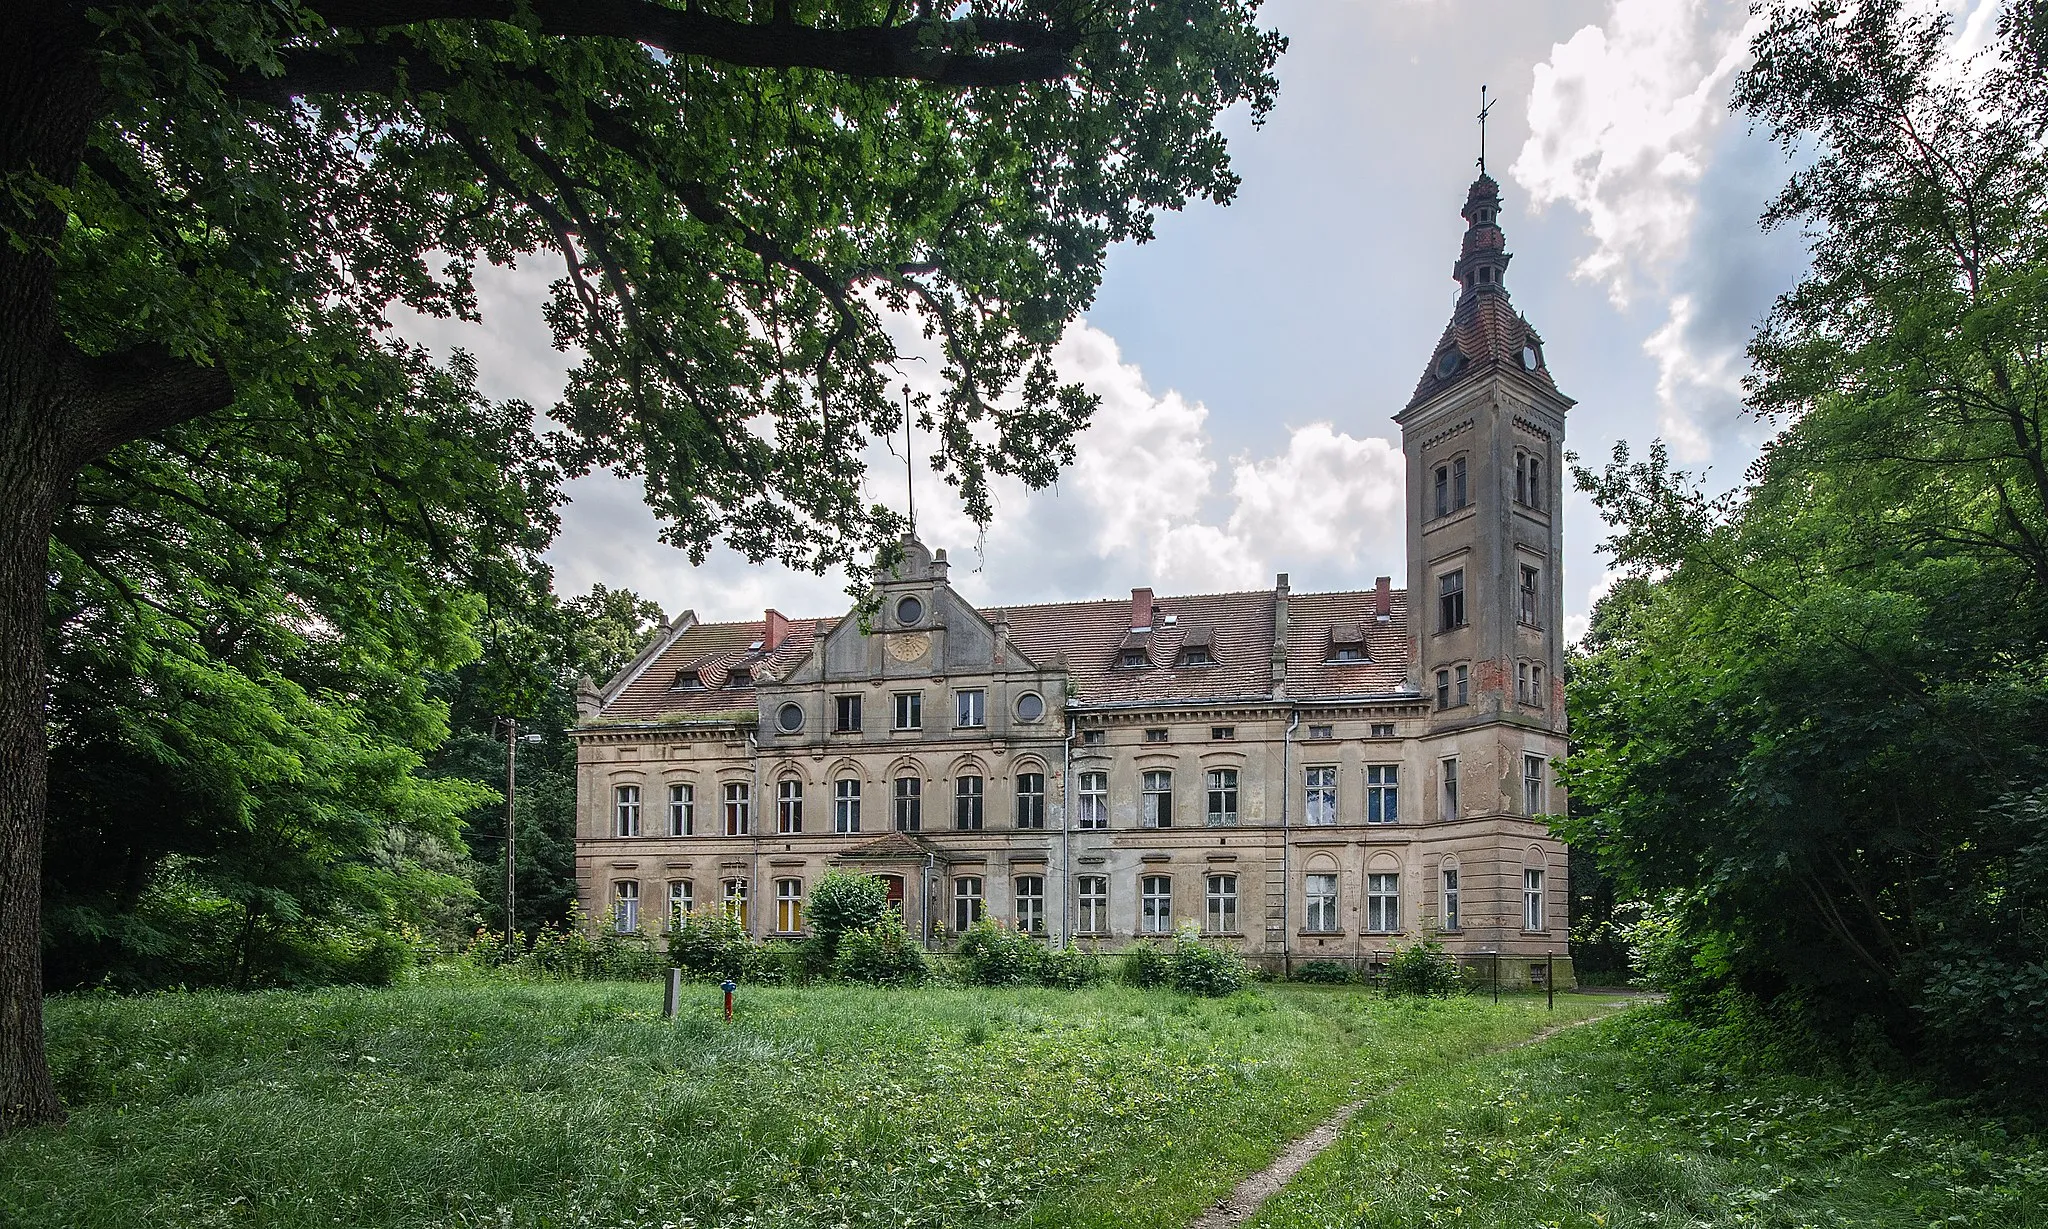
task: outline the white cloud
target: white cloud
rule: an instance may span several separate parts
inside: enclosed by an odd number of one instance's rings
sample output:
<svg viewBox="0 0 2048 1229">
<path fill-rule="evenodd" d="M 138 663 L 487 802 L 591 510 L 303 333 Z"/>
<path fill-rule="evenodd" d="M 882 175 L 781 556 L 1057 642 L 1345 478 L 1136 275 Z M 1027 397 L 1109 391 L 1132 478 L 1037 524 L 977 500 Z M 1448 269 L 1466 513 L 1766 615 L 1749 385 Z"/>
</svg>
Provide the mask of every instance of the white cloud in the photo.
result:
<svg viewBox="0 0 2048 1229">
<path fill-rule="evenodd" d="M 1246 541 L 1353 568 L 1366 556 L 1383 561 L 1385 553 L 1371 548 L 1402 540 L 1405 530 L 1404 500 L 1405 460 L 1398 447 L 1383 438 L 1359 439 L 1336 431 L 1329 423 L 1314 423 L 1291 432 L 1286 452 L 1260 462 L 1241 458 L 1235 465 L 1232 495 L 1236 505 L 1229 522 L 1231 532 Z"/>
</svg>

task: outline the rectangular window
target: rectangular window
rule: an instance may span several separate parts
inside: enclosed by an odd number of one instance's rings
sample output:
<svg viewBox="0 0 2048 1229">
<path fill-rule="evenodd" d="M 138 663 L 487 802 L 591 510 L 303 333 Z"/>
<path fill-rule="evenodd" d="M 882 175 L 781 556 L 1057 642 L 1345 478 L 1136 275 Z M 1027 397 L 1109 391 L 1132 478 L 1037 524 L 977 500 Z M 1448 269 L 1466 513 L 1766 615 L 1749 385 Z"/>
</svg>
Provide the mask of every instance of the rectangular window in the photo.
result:
<svg viewBox="0 0 2048 1229">
<path fill-rule="evenodd" d="M 615 835 L 619 837 L 638 837 L 640 833 L 641 791 L 638 785 L 623 785 L 615 788 Z"/>
<path fill-rule="evenodd" d="M 1525 754 L 1523 758 L 1523 776 L 1525 815 L 1534 817 L 1545 813 L 1544 782 L 1545 759 L 1541 755 Z"/>
<path fill-rule="evenodd" d="M 675 837 L 692 835 L 694 830 L 694 787 L 689 784 L 676 783 L 669 786 L 668 797 L 669 836 Z"/>
<path fill-rule="evenodd" d="M 1539 932 L 1547 929 L 1544 893 L 1544 870 L 1531 868 L 1524 870 L 1524 931 Z"/>
<path fill-rule="evenodd" d="M 980 830 L 983 826 L 984 779 L 977 775 L 966 775 L 956 779 L 956 828 L 960 830 Z"/>
<path fill-rule="evenodd" d="M 1172 879 L 1168 876 L 1144 876 L 1141 883 L 1141 932 L 1147 934 L 1168 934 L 1172 932 Z"/>
<path fill-rule="evenodd" d="M 639 883 L 633 880 L 622 880 L 615 882 L 613 916 L 615 930 L 623 935 L 639 930 Z"/>
<path fill-rule="evenodd" d="M 1463 706 L 1469 702 L 1469 666 L 1460 664 L 1454 667 L 1454 705 Z"/>
<path fill-rule="evenodd" d="M 1170 733 L 1168 729 L 1159 728 L 1145 729 L 1144 738 L 1147 743 L 1163 743 L 1169 741 Z"/>
<path fill-rule="evenodd" d="M 1337 769 L 1333 766 L 1308 767 L 1304 771 L 1305 792 L 1304 796 L 1303 823 L 1309 826 L 1329 826 L 1337 823 Z"/>
<path fill-rule="evenodd" d="M 954 929 L 956 933 L 963 933 L 984 916 L 982 881 L 979 877 L 962 877 L 954 880 Z"/>
<path fill-rule="evenodd" d="M 783 835 L 802 833 L 804 788 L 801 781 L 793 778 L 778 782 L 777 812 L 778 830 Z"/>
<path fill-rule="evenodd" d="M 835 697 L 836 715 L 835 731 L 843 733 L 852 732 L 860 732 L 862 728 L 862 697 L 858 695 L 842 695 Z"/>
<path fill-rule="evenodd" d="M 1237 876 L 1233 874 L 1211 874 L 1206 877 L 1206 930 L 1213 934 L 1236 934 L 1239 930 Z"/>
<path fill-rule="evenodd" d="M 980 689 L 970 689 L 956 692 L 956 728 L 976 728 L 985 726 L 985 692 Z"/>
<path fill-rule="evenodd" d="M 725 832 L 728 837 L 746 837 L 750 831 L 750 785 L 742 782 L 733 782 L 725 784 L 723 792 L 723 812 Z"/>
<path fill-rule="evenodd" d="M 776 906 L 776 929 L 778 933 L 789 934 L 800 932 L 802 928 L 803 893 L 801 880 L 792 878 L 777 879 Z"/>
<path fill-rule="evenodd" d="M 894 717 L 893 728 L 897 730 L 917 730 L 921 728 L 921 709 L 922 695 L 918 692 L 894 693 Z"/>
<path fill-rule="evenodd" d="M 1531 664 L 1530 669 L 1530 697 L 1528 702 L 1533 706 L 1544 707 L 1546 699 L 1543 666 Z"/>
<path fill-rule="evenodd" d="M 1097 746 L 1104 745 L 1106 738 L 1106 731 L 1097 729 L 1095 730 L 1085 730 L 1081 732 L 1081 743 L 1085 746 Z"/>
<path fill-rule="evenodd" d="M 1525 704 L 1529 703 L 1529 667 L 1527 662 L 1517 662 L 1515 669 L 1515 698 L 1518 703 Z"/>
<path fill-rule="evenodd" d="M 834 832 L 841 834 L 851 834 L 860 832 L 860 806 L 861 782 L 856 778 L 842 778 L 834 782 Z"/>
<path fill-rule="evenodd" d="M 722 886 L 722 906 L 726 916 L 737 919 L 744 930 L 749 926 L 749 883 L 745 878 L 726 879 Z"/>
<path fill-rule="evenodd" d="M 1018 931 L 1024 934 L 1043 935 L 1046 931 L 1044 880 L 1041 875 L 1018 876 L 1015 882 L 1016 902 L 1016 923 Z"/>
<path fill-rule="evenodd" d="M 1042 829 L 1045 825 L 1045 779 L 1042 773 L 1020 773 L 1017 778 L 1016 791 L 1016 826 L 1020 829 Z"/>
<path fill-rule="evenodd" d="M 1238 772 L 1234 769 L 1215 769 L 1206 773 L 1206 823 L 1210 826 L 1232 826 L 1238 823 Z"/>
<path fill-rule="evenodd" d="M 1181 664 L 1185 666 L 1207 666 L 1214 665 L 1215 661 L 1206 645 L 1192 645 L 1184 648 L 1181 657 Z"/>
<path fill-rule="evenodd" d="M 1396 736 L 1396 726 L 1391 723 L 1375 723 L 1370 726 L 1370 737 L 1376 739 L 1392 738 Z"/>
<path fill-rule="evenodd" d="M 679 928 L 683 920 L 694 912 L 693 882 L 686 880 L 673 880 L 668 882 L 668 930 L 674 930 Z"/>
<path fill-rule="evenodd" d="M 1107 774 L 1103 772 L 1082 772 L 1079 776 L 1077 827 L 1084 830 L 1109 828 L 1109 812 L 1107 788 Z"/>
<path fill-rule="evenodd" d="M 906 776 L 897 778 L 894 783 L 894 813 L 896 830 L 903 832 L 918 832 L 921 828 L 921 803 L 922 781 L 919 777 Z"/>
<path fill-rule="evenodd" d="M 1439 631 L 1448 631 L 1465 626 L 1464 579 L 1462 568 L 1439 575 Z"/>
<path fill-rule="evenodd" d="M 1399 875 L 1395 873 L 1370 873 L 1367 877 L 1367 931 L 1374 933 L 1397 933 L 1400 929 Z"/>
<path fill-rule="evenodd" d="M 1447 866 L 1442 869 L 1442 897 L 1440 911 L 1440 925 L 1444 930 L 1455 931 L 1459 929 L 1460 895 L 1459 870 L 1453 866 Z"/>
<path fill-rule="evenodd" d="M 1366 787 L 1367 791 L 1366 822 L 1388 824 L 1399 822 L 1398 765 L 1384 764 L 1366 766 Z"/>
<path fill-rule="evenodd" d="M 1518 588 L 1519 606 L 1518 614 L 1519 622 L 1530 627 L 1539 626 L 1539 573 L 1537 567 L 1522 565 L 1519 570 L 1520 579 Z"/>
<path fill-rule="evenodd" d="M 1541 458 L 1532 456 L 1528 460 L 1528 505 L 1540 510 L 1546 506 L 1545 491 L 1543 483 Z"/>
<path fill-rule="evenodd" d="M 1307 930 L 1314 933 L 1337 933 L 1339 929 L 1338 914 L 1338 876 L 1333 873 L 1316 873 L 1305 875 L 1305 925 Z"/>
<path fill-rule="evenodd" d="M 1436 670 L 1436 696 L 1437 708 L 1441 710 L 1451 707 L 1452 694 L 1451 685 L 1451 671 L 1447 668 Z"/>
<path fill-rule="evenodd" d="M 1235 736 L 1234 727 L 1228 726 L 1211 727 L 1211 741 L 1225 741 L 1234 740 Z"/>
<path fill-rule="evenodd" d="M 1447 515 L 1452 509 L 1449 499 L 1449 466 L 1437 466 L 1434 472 L 1434 502 L 1435 516 L 1440 517 Z"/>
<path fill-rule="evenodd" d="M 1082 875 L 1077 878 L 1077 895 L 1079 907 L 1078 929 L 1080 933 L 1099 934 L 1107 932 L 1108 877 L 1098 875 Z"/>
<path fill-rule="evenodd" d="M 1524 505 L 1540 510 L 1544 504 L 1542 480 L 1542 463 L 1539 457 L 1526 453 L 1518 453 L 1516 459 L 1516 500 Z"/>
<path fill-rule="evenodd" d="M 1452 757 L 1441 760 L 1441 819 L 1448 820 L 1457 818 L 1459 813 L 1458 758 Z"/>
<path fill-rule="evenodd" d="M 1172 774 L 1167 771 L 1146 771 L 1142 777 L 1142 799 L 1141 826 L 1148 828 L 1164 828 L 1172 826 Z"/>
<path fill-rule="evenodd" d="M 1308 727 L 1307 739 L 1313 741 L 1330 740 L 1334 738 L 1334 726 L 1326 724 L 1313 724 Z"/>
<path fill-rule="evenodd" d="M 1468 505 L 1467 460 L 1463 457 L 1453 458 L 1451 465 L 1452 504 L 1454 509 L 1461 509 Z"/>
<path fill-rule="evenodd" d="M 1526 506 L 1529 502 L 1528 495 L 1528 466 L 1529 458 L 1526 453 L 1517 452 L 1515 458 L 1515 501 Z"/>
</svg>

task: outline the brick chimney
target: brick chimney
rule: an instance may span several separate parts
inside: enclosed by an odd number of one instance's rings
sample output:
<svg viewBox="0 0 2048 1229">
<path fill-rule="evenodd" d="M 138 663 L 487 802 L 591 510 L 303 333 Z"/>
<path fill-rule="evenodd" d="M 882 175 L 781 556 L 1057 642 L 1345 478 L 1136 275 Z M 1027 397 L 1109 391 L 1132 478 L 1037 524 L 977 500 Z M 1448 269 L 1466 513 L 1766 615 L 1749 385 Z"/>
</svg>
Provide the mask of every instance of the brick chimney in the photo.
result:
<svg viewBox="0 0 2048 1229">
<path fill-rule="evenodd" d="M 1153 623 L 1154 593 L 1150 587 L 1132 589 L 1132 600 L 1130 626 L 1132 630 L 1151 627 Z"/>
<path fill-rule="evenodd" d="M 770 608 L 765 611 L 765 633 L 763 639 L 763 651 L 769 653 L 775 652 L 788 633 L 791 622 L 776 609 Z"/>
<path fill-rule="evenodd" d="M 1380 623 L 1390 621 L 1391 607 L 1390 577 L 1382 576 L 1377 578 L 1374 601 L 1374 610 L 1376 618 Z"/>
<path fill-rule="evenodd" d="M 1277 574 L 1274 591 L 1274 635 L 1270 658 L 1270 685 L 1273 698 L 1282 699 L 1286 698 L 1287 667 L 1287 646 L 1290 617 L 1290 594 L 1289 573 Z"/>
</svg>

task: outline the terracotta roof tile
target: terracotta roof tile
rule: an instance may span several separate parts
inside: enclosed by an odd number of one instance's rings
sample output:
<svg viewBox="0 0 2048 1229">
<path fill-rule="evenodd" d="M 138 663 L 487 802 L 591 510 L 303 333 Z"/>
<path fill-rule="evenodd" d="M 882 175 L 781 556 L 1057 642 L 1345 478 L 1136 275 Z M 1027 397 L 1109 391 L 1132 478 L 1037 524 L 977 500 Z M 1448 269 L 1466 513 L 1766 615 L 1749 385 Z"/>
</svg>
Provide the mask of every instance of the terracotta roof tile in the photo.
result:
<svg viewBox="0 0 2048 1229">
<path fill-rule="evenodd" d="M 707 719 L 738 712 L 753 714 L 758 707 L 752 686 L 730 687 L 726 686 L 735 668 L 747 668 L 756 679 L 780 674 L 801 659 L 817 635 L 829 629 L 835 620 L 792 620 L 781 644 L 772 653 L 752 650 L 750 646 L 765 639 L 766 621 L 743 623 L 698 623 L 688 628 L 603 710 L 603 718 L 629 720 L 699 717 Z M 679 675 L 695 672 L 704 686 L 701 690 L 679 690 L 674 685 Z"/>
</svg>

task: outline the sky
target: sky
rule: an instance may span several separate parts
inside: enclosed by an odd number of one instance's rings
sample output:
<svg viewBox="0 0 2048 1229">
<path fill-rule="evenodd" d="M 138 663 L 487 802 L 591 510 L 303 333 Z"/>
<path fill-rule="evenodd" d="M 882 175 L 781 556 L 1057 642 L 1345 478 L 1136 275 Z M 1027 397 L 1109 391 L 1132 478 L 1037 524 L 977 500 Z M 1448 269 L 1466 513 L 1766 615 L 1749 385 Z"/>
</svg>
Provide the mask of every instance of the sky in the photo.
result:
<svg viewBox="0 0 2048 1229">
<path fill-rule="evenodd" d="M 1046 492 L 999 485 L 994 522 L 981 533 L 921 466 L 916 487 L 919 538 L 950 553 L 954 587 L 981 606 L 1115 596 L 1142 585 L 1170 594 L 1266 587 L 1284 570 L 1296 592 L 1370 587 L 1377 575 L 1405 576 L 1401 456 L 1392 417 L 1405 403 L 1450 315 L 1465 190 L 1475 174 L 1480 86 L 1498 101 L 1487 127 L 1487 168 L 1501 184 L 1512 298 L 1544 338 L 1548 366 L 1573 407 L 1565 445 L 1593 465 L 1618 442 L 1667 441 L 1676 460 L 1718 488 L 1736 484 L 1769 430 L 1741 409 L 1744 348 L 1757 322 L 1805 268 L 1800 236 L 1762 233 L 1756 220 L 1791 168 L 1779 150 L 1726 107 L 1750 34 L 1747 4 L 1722 0 L 1269 0 L 1261 20 L 1288 35 L 1278 107 L 1259 130 L 1235 113 L 1223 121 L 1243 187 L 1228 208 L 1202 204 L 1162 218 L 1153 242 L 1114 249 L 1097 300 L 1059 346 L 1058 368 L 1102 397 L 1072 469 Z M 846 576 L 801 574 L 718 551 L 701 568 L 664 543 L 635 483 L 599 473 L 573 482 L 561 534 L 548 555 L 560 594 L 620 586 L 706 621 L 755 618 L 769 605 L 800 619 L 846 609 Z M 553 350 L 539 310 L 555 266 L 536 258 L 522 268 L 479 273 L 482 324 L 403 318 L 399 330 L 437 350 L 459 344 L 479 357 L 485 394 L 553 404 L 569 361 Z M 1574 491 L 1566 496 L 1565 608 L 1574 637 L 1606 583 L 1598 512 Z M 877 450 L 869 498 L 902 508 L 903 469 Z M 1948 0 L 1965 34 L 1979 34 L 1995 7 L 1989 0 Z"/>
</svg>

